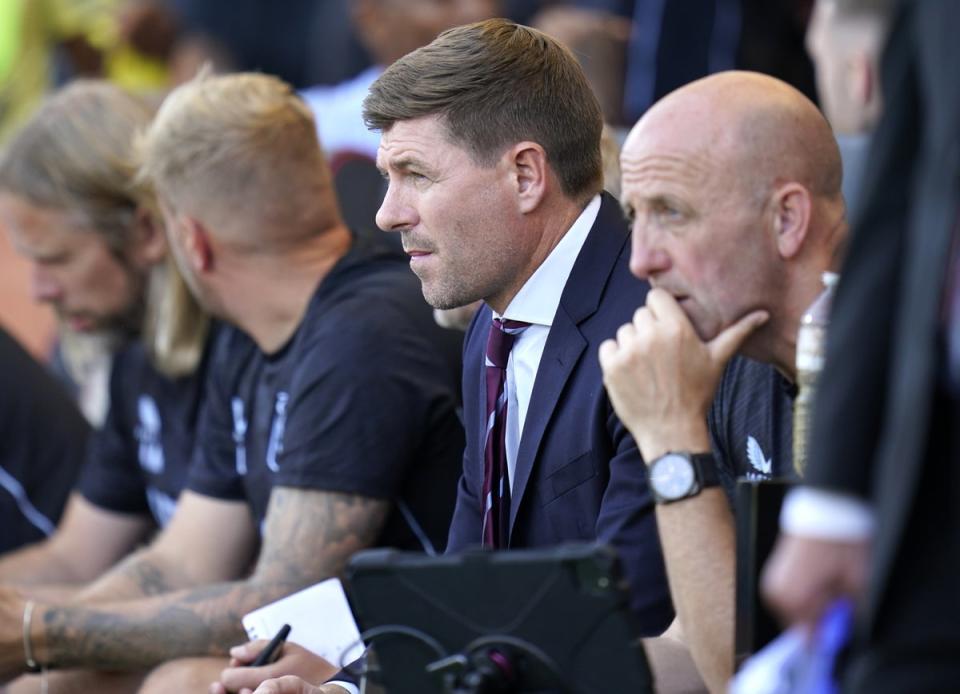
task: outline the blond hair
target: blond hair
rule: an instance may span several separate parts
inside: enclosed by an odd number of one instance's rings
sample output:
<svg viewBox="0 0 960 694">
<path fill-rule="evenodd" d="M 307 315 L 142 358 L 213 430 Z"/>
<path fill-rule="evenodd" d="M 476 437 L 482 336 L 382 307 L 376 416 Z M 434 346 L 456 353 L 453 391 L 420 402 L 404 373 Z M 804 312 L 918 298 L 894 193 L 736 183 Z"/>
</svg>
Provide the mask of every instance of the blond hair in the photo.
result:
<svg viewBox="0 0 960 694">
<path fill-rule="evenodd" d="M 0 190 L 19 196 L 38 206 L 65 211 L 78 216 L 79 229 L 102 235 L 115 256 L 122 260 L 134 234 L 138 208 L 160 221 L 151 186 L 134 182 L 138 164 L 133 152 L 134 135 L 149 124 L 154 111 L 149 104 L 108 81 L 79 79 L 52 95 L 14 136 L 0 154 Z M 155 366 L 170 377 L 193 373 L 203 353 L 208 319 L 191 295 L 182 289 L 183 281 L 174 269 L 158 267 L 149 273 L 143 337 L 145 345 Z"/>
<path fill-rule="evenodd" d="M 7 144 L 0 155 L 0 189 L 24 198 L 37 206 L 68 211 L 78 215 L 82 227 L 102 234 L 113 251 L 121 256 L 130 241 L 136 209 L 140 202 L 139 192 L 131 185 L 136 167 L 130 151 L 135 132 L 150 123 L 152 112 L 148 105 L 122 89 L 105 81 L 83 80 L 72 83 L 46 100 L 34 115 Z"/>
<path fill-rule="evenodd" d="M 288 84 L 274 77 L 252 72 L 209 77 L 204 74 L 174 90 L 163 102 L 154 121 L 139 140 L 140 179 L 153 182 L 161 198 L 175 208 L 201 218 L 221 239 L 251 250 L 265 251 L 278 247 L 278 242 L 319 230 L 318 217 L 339 218 L 330 177 L 316 133 L 313 115 Z"/>
</svg>

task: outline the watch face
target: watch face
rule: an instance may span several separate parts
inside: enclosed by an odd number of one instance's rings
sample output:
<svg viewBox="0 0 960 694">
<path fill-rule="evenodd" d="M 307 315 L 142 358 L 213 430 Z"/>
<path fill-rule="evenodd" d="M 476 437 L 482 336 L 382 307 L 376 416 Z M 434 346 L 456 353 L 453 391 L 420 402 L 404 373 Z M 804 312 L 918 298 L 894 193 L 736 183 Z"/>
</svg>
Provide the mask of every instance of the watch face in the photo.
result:
<svg viewBox="0 0 960 694">
<path fill-rule="evenodd" d="M 693 466 L 689 459 L 682 455 L 674 454 L 667 454 L 658 459 L 650 469 L 650 481 L 653 488 L 660 497 L 669 500 L 681 499 L 690 493 L 693 489 L 696 481 Z"/>
</svg>

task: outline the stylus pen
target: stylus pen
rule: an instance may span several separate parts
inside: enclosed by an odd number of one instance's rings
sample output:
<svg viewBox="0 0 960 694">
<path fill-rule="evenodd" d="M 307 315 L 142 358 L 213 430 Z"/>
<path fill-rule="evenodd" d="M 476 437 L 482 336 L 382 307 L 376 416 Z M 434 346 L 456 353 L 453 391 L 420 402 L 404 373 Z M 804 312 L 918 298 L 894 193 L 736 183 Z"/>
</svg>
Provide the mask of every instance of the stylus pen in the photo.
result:
<svg viewBox="0 0 960 694">
<path fill-rule="evenodd" d="M 251 667 L 257 667 L 266 665 L 270 663 L 274 660 L 274 656 L 278 654 L 280 648 L 292 629 L 289 624 L 284 624 L 263 650 L 259 654 L 249 665 Z"/>
</svg>

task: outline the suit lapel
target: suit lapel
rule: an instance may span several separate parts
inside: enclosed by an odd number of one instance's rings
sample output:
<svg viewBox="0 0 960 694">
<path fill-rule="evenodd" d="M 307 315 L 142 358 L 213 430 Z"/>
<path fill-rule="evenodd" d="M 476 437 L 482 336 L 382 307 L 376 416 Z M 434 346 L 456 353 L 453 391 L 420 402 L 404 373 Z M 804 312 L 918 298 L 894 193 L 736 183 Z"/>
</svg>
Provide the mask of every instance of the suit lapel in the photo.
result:
<svg viewBox="0 0 960 694">
<path fill-rule="evenodd" d="M 511 532 L 533 467 L 533 463 L 540 448 L 545 430 L 553 415 L 566 382 L 587 346 L 587 342 L 580 332 L 577 325 L 564 313 L 562 302 L 550 331 L 538 369 L 519 446 L 511 495 L 510 520 Z"/>
<path fill-rule="evenodd" d="M 584 354 L 589 342 L 581 330 L 581 324 L 597 310 L 608 280 L 629 233 L 616 200 L 604 192 L 601 208 L 567 281 L 539 365 L 519 445 L 511 494 L 510 527 L 511 534 L 548 426 L 557 410 L 564 388 L 581 358 L 591 358 Z"/>
</svg>

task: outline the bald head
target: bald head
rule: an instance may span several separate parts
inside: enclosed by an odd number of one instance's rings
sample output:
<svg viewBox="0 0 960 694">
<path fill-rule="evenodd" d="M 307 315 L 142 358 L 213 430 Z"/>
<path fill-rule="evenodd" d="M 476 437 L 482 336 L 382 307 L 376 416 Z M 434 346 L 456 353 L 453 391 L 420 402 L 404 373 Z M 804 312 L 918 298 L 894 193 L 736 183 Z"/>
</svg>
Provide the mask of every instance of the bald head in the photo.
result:
<svg viewBox="0 0 960 694">
<path fill-rule="evenodd" d="M 789 85 L 765 75 L 732 71 L 701 79 L 672 93 L 653 106 L 630 132 L 621 154 L 622 199 L 633 228 L 631 271 L 674 295 L 702 338 L 710 339 L 755 308 L 768 311 L 771 319 L 744 344 L 746 354 L 792 369 L 792 345 L 800 315 L 818 293 L 820 274 L 831 267 L 844 230 L 840 154 L 827 122 L 812 103 Z"/>
<path fill-rule="evenodd" d="M 842 175 L 840 156 L 832 131 L 817 107 L 799 91 L 778 79 L 757 73 L 733 71 L 715 74 L 689 84 L 669 94 L 651 108 L 632 130 L 624 146 L 625 156 L 651 146 L 701 154 L 715 160 L 717 172 L 731 183 L 735 181 L 759 196 L 765 196 L 774 183 L 790 180 L 800 183 L 814 196 L 839 197 Z"/>
</svg>

